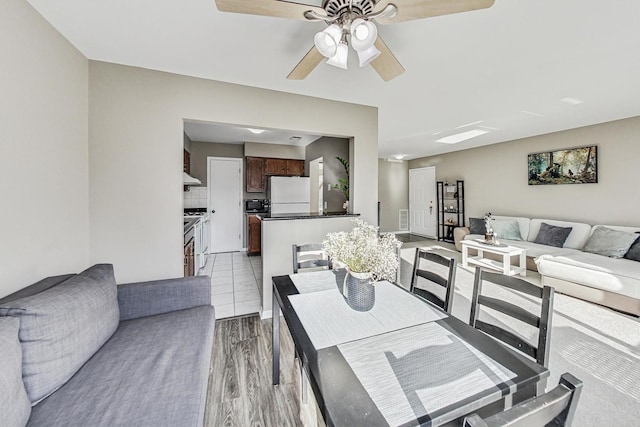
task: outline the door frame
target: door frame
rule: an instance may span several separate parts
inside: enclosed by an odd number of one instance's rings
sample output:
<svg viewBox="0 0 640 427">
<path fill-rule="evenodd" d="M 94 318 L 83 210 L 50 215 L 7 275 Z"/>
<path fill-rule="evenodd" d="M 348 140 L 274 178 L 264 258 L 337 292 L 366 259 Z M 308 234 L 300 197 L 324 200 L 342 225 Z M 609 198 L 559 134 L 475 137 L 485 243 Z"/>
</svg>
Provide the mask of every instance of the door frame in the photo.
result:
<svg viewBox="0 0 640 427">
<path fill-rule="evenodd" d="M 428 166 L 417 168 L 409 169 L 409 232 L 411 234 L 417 234 L 417 235 L 434 239 L 437 239 L 438 235 L 437 214 L 438 216 L 437 207 L 436 203 L 436 216 L 435 235 L 431 236 L 424 234 L 415 233 L 411 228 L 412 221 L 411 220 L 412 208 L 411 185 L 411 175 L 412 171 L 418 171 L 430 169 L 433 169 L 434 180 L 433 185 L 434 197 L 437 201 L 436 181 L 437 183 L 436 165 L 432 166 Z"/>
<path fill-rule="evenodd" d="M 209 227 L 208 246 L 209 254 L 213 253 L 211 250 L 213 246 L 211 241 L 212 223 L 210 215 L 211 213 L 211 192 L 210 188 L 211 180 L 211 160 L 232 161 L 237 161 L 240 171 L 239 187 L 238 190 L 240 204 L 239 208 L 240 214 L 238 219 L 240 232 L 240 246 L 239 251 L 245 251 L 247 250 L 245 242 L 245 215 L 243 215 L 244 210 L 242 204 L 244 197 L 243 187 L 244 187 L 244 158 L 229 157 L 207 156 L 207 214 L 210 218 L 209 223 Z"/>
</svg>

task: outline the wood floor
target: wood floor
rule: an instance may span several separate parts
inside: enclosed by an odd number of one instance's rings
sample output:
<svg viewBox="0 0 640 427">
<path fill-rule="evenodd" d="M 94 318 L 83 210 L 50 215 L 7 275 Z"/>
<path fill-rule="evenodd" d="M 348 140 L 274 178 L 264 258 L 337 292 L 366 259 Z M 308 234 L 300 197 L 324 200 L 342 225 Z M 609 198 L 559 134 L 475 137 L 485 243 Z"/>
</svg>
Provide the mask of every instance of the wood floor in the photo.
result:
<svg viewBox="0 0 640 427">
<path fill-rule="evenodd" d="M 280 427 L 309 425 L 301 421 L 300 390 L 300 375 L 297 362 L 294 358 L 293 343 L 285 322 L 281 320 L 281 368 L 280 385 L 275 388 L 272 384 L 272 356 L 271 347 L 272 331 L 271 320 L 260 320 L 258 315 L 216 321 L 214 344 L 205 419 L 205 426 L 246 426 Z M 313 419 L 318 418 L 314 411 Z M 302 418 L 306 418 L 303 410 Z"/>
</svg>

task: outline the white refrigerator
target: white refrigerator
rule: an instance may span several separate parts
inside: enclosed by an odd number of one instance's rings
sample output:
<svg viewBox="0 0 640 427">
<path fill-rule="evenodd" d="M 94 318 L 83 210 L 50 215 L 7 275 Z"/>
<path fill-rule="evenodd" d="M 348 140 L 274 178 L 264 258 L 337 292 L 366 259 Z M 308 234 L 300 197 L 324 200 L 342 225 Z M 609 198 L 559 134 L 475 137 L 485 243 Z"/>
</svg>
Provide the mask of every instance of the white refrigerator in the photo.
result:
<svg viewBox="0 0 640 427">
<path fill-rule="evenodd" d="M 274 176 L 269 178 L 269 183 L 268 187 L 270 203 L 271 214 L 310 213 L 310 177 L 288 177 Z"/>
</svg>

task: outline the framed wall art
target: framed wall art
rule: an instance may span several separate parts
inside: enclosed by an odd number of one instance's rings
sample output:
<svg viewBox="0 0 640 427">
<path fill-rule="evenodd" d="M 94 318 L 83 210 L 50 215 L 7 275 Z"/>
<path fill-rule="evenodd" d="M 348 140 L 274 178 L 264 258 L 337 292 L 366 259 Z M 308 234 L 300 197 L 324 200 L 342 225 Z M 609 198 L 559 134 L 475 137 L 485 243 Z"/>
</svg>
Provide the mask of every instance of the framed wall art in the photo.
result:
<svg viewBox="0 0 640 427">
<path fill-rule="evenodd" d="M 597 169 L 597 146 L 590 146 L 528 154 L 528 181 L 529 185 L 569 184 L 582 184 L 597 183 L 598 178 Z"/>
</svg>

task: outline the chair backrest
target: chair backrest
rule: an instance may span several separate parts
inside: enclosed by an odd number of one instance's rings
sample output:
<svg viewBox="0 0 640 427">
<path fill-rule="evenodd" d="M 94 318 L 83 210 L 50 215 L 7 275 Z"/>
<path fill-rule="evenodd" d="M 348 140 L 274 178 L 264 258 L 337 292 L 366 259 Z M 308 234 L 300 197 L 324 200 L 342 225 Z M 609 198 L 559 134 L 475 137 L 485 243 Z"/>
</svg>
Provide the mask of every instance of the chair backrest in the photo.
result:
<svg viewBox="0 0 640 427">
<path fill-rule="evenodd" d="M 550 391 L 533 399 L 528 400 L 483 420 L 476 413 L 465 418 L 463 427 L 499 427 L 562 426 L 571 426 L 582 388 L 582 382 L 569 373 L 561 375 L 559 385 Z"/>
<path fill-rule="evenodd" d="M 496 338 L 535 359 L 538 364 L 546 367 L 548 362 L 549 354 L 554 291 L 551 287 L 545 286 L 541 288 L 525 280 L 500 274 L 484 271 L 480 268 L 476 268 L 473 293 L 471 303 L 470 325 Z M 479 320 L 480 304 L 497 311 L 534 327 L 538 329 L 538 343 L 535 347 L 517 335 L 498 325 Z M 500 286 L 521 292 L 527 295 L 540 299 L 540 312 L 539 316 L 515 304 L 482 294 L 483 280 Z"/>
<path fill-rule="evenodd" d="M 332 263 L 330 259 L 324 255 L 322 244 L 314 243 L 310 243 L 312 244 L 292 245 L 293 259 L 293 272 L 298 273 L 300 269 L 312 268 L 316 269 L 324 267 L 328 269 L 332 269 Z M 303 254 L 311 252 L 310 254 L 305 255 Z"/>
<path fill-rule="evenodd" d="M 428 250 L 417 248 L 414 263 L 413 273 L 410 287 L 410 291 L 426 299 L 442 308 L 449 313 L 451 313 L 454 286 L 456 270 L 456 261 L 452 258 L 448 258 Z M 431 291 L 417 287 L 418 281 L 418 276 L 445 288 L 445 297 L 443 299 Z M 448 267 L 448 272 L 446 278 L 430 270 L 420 268 L 420 263 L 422 259 Z"/>
</svg>

